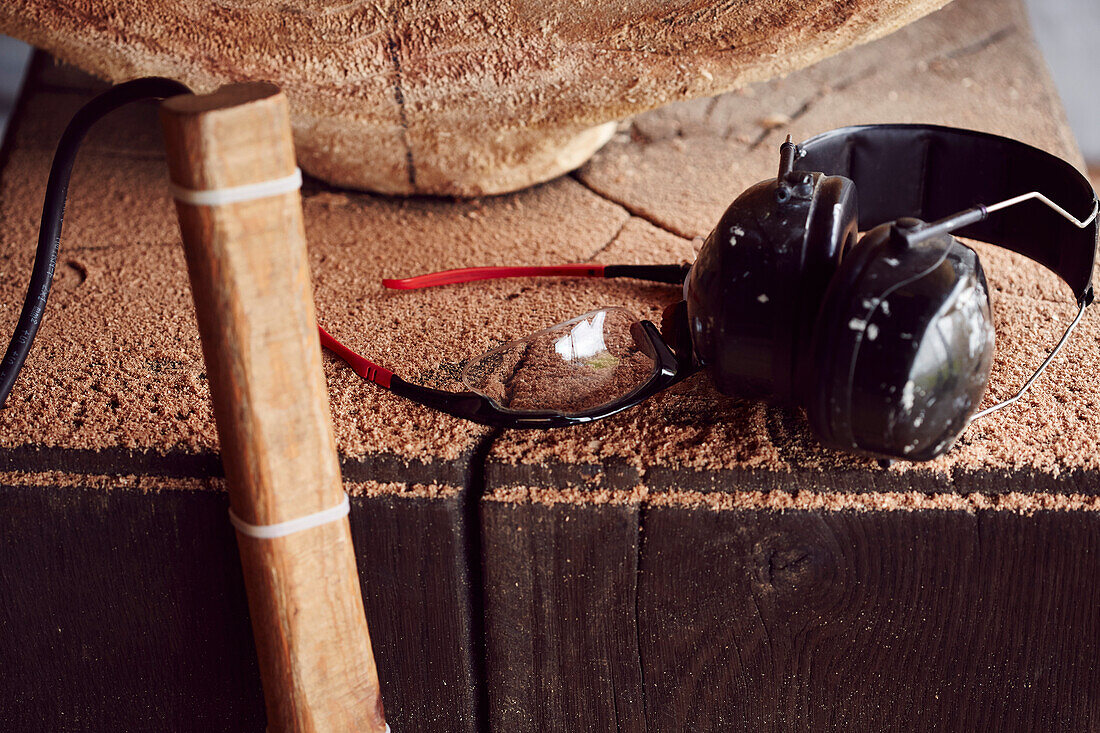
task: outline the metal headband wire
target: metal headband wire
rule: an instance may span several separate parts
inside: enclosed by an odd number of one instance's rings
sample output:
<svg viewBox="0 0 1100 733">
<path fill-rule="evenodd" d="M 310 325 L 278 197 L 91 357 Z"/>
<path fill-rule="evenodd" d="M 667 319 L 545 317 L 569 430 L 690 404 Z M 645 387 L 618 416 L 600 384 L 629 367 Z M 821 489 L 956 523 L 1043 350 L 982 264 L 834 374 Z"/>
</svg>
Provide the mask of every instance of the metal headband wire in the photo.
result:
<svg viewBox="0 0 1100 733">
<path fill-rule="evenodd" d="M 972 424 L 979 419 L 1004 408 L 1016 402 L 1025 394 L 1053 360 L 1065 344 L 1081 320 L 1087 307 L 1093 302 L 1093 290 L 1090 284 L 1079 303 L 1079 310 L 1055 346 L 1036 370 L 1013 396 L 1003 401 L 972 415 L 967 424 Z M 1092 212 L 1085 220 L 1079 220 L 1039 192 L 1034 191 L 984 207 L 990 213 L 1033 199 L 1038 200 L 1072 223 L 1079 228 L 1084 228 L 1095 220 L 1100 209 L 1100 202 L 1094 201 Z"/>
<path fill-rule="evenodd" d="M 1013 396 L 997 404 L 976 413 L 969 418 L 968 425 L 975 421 L 1012 404 L 1019 400 L 1029 389 L 1055 357 L 1068 340 L 1071 334 L 1082 318 L 1086 309 L 1091 302 L 1091 298 L 1086 298 L 1081 301 L 1079 311 L 1054 348 L 1031 376 Z M 1089 292 L 1091 296 L 1091 286 Z"/>
<path fill-rule="evenodd" d="M 1038 191 L 1032 191 L 985 207 L 987 212 L 992 213 L 1023 202 L 1027 200 L 1036 199 L 1043 203 L 1079 228 L 1085 228 L 1097 217 L 1099 203 L 1095 200 L 1091 214 L 1084 220 L 1079 220 Z"/>
</svg>

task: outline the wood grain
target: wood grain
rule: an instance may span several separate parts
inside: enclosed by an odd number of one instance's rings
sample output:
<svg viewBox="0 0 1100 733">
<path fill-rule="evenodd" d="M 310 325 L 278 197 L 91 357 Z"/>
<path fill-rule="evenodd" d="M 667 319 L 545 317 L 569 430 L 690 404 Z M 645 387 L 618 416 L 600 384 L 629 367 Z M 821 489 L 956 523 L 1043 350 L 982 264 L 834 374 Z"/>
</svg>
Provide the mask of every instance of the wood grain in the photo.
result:
<svg viewBox="0 0 1100 733">
<path fill-rule="evenodd" d="M 203 92 L 234 80 L 266 80 L 278 83 L 291 100 L 295 137 L 303 169 L 336 185 L 406 194 L 480 195 L 511 191 L 550 179 L 581 165 L 613 135 L 615 120 L 677 100 L 706 96 L 785 73 L 890 32 L 943 5 L 945 0 L 808 0 L 799 4 L 769 0 L 664 2 L 649 0 L 578 5 L 570 0 L 466 0 L 442 4 L 428 0 L 368 0 L 334 3 L 262 1 L 112 0 L 90 4 L 29 0 L 10 0 L 0 7 L 0 32 L 16 36 L 111 81 L 153 74 L 174 77 Z"/>
<path fill-rule="evenodd" d="M 344 498 L 321 363 L 299 196 L 296 191 L 249 201 L 215 206 L 177 205 L 232 507 L 238 518 L 255 525 L 277 524 L 337 506 Z M 269 729 L 283 731 L 361 730 L 382 733 L 386 726 L 361 596 L 348 519 L 343 519 L 274 539 L 237 536 L 267 704 Z M 269 83 L 229 86 L 209 95 L 174 97 L 160 107 L 170 173 L 175 185 L 192 190 L 218 190 L 284 178 L 295 170 L 286 98 Z"/>
<path fill-rule="evenodd" d="M 0 677 L 0 728 L 9 731 L 56 731 L 60 733 L 95 730 L 263 731 L 264 706 L 241 571 L 231 526 L 225 520 L 227 496 L 209 491 L 171 490 L 154 494 L 52 485 L 0 486 L 0 655 L 5 671 Z"/>
<path fill-rule="evenodd" d="M 438 731 L 442 733 L 473 733 L 484 729 L 482 646 L 482 621 L 476 596 L 479 592 L 479 559 L 476 527 L 469 529 L 468 493 L 455 486 L 435 497 L 413 497 L 396 493 L 352 497 L 351 531 L 355 543 L 360 577 L 388 721 L 394 731 Z"/>
<path fill-rule="evenodd" d="M 500 502 L 482 502 L 486 589 L 490 592 L 486 609 L 487 671 L 491 730 L 525 732 L 560 730 L 566 731 L 643 730 L 645 726 L 643 675 L 634 620 L 637 599 L 638 527 L 637 507 L 622 506 L 516 505 Z"/>
<path fill-rule="evenodd" d="M 1100 688 L 1100 590 L 1092 580 L 1100 570 L 1100 514 L 1093 512 L 1042 512 L 1026 517 L 1003 512 L 958 513 L 710 511 L 656 508 L 645 511 L 639 581 L 638 624 L 646 688 L 647 730 L 897 730 L 1096 730 L 1100 724 L 1096 690 Z"/>
<path fill-rule="evenodd" d="M 703 380 L 600 426 L 542 434 L 486 434 L 367 386 L 331 357 L 323 360 L 346 480 L 394 482 L 388 494 L 353 495 L 352 528 L 389 721 L 396 731 L 434 729 L 486 730 L 489 717 L 527 727 L 552 719 L 604 724 L 615 719 L 604 691 L 644 689 L 649 730 L 684 729 L 666 714 L 738 731 L 742 720 L 806 730 L 824 718 L 805 704 L 832 705 L 849 730 L 1097 730 L 1094 597 L 1071 578 L 1093 570 L 1096 525 L 1072 511 L 995 519 L 1005 508 L 930 520 L 935 511 L 892 511 L 872 520 L 850 509 L 815 523 L 850 494 L 908 490 L 947 494 L 964 504 L 1021 491 L 1038 500 L 1097 493 L 1100 376 L 1088 367 L 1100 347 L 1100 331 L 1093 313 L 1026 402 L 981 429 L 934 466 L 885 470 L 817 449 L 799 413 L 717 398 Z M 4 566 L 0 567 L 0 660 L 32 656 L 24 676 L 0 675 L 0 728 L 16 730 L 103 718 L 117 730 L 212 729 L 221 717 L 236 729 L 262 730 L 262 703 L 242 595 L 225 591 L 239 562 L 213 489 L 177 493 L 174 478 L 217 474 L 218 450 L 174 212 L 164 193 L 164 163 L 153 108 L 123 111 L 93 133 L 76 164 L 57 287 L 12 409 L 0 412 L 0 462 L 10 470 L 64 469 L 68 485 L 43 480 L 23 486 L 33 503 L 0 495 Z M 635 118 L 579 173 L 518 194 L 477 201 L 393 199 L 338 190 L 307 178 L 304 205 L 318 313 L 365 352 L 438 385 L 472 352 L 598 306 L 627 303 L 642 317 L 655 317 L 675 290 L 607 281 L 511 281 L 401 294 L 383 293 L 377 280 L 442 267 L 570 261 L 661 262 L 689 257 L 691 236 L 705 233 L 734 195 L 774 170 L 774 148 L 786 130 L 764 126 L 766 118 L 787 115 L 798 138 L 842 124 L 872 121 L 936 121 L 1013 135 L 1074 160 L 1074 146 L 1018 2 L 960 0 L 883 40 L 741 93 L 674 105 Z M 50 152 L 67 118 L 90 94 L 86 75 L 52 64 L 39 68 L 0 173 L 0 268 L 0 302 L 17 302 L 25 285 Z M 997 297 L 1000 384 L 1015 384 L 1064 322 L 1057 282 L 987 247 L 981 253 Z M 820 585 L 801 602 L 789 586 L 772 602 L 748 577 L 756 568 L 743 540 L 699 535 L 738 531 L 827 551 L 843 540 L 863 549 L 826 565 L 846 594 L 830 605 Z M 468 514 L 481 491 L 515 497 L 519 485 L 576 497 L 571 509 L 501 505 L 493 521 Z M 720 507 L 755 489 L 780 492 L 734 521 L 674 501 L 697 493 Z M 483 615 L 502 620 L 511 642 L 483 657 L 477 643 Z M 790 634 L 769 624 L 775 650 L 754 647 L 762 636 L 746 586 L 771 620 L 792 622 Z M 510 709 L 469 716 L 471 701 L 504 700 L 496 689 L 481 697 L 483 679 L 513 695 Z M 688 650 L 684 628 L 698 639 L 737 637 L 745 664 L 721 644 Z M 848 614 L 843 603 L 863 584 L 881 594 Z M 208 599 L 180 590 L 206 573 L 215 574 Z M 91 518 L 125 500 L 138 507 L 117 521 Z M 826 506 L 795 518 L 795 490 Z M 524 544 L 522 533 L 555 516 L 560 529 L 537 530 L 541 543 Z M 612 491 L 640 505 L 599 514 Z M 979 578 L 973 557 L 979 540 L 994 581 Z M 594 583 L 571 569 L 573 556 L 592 558 Z M 543 562 L 568 572 L 570 593 L 560 592 Z M 848 689 L 833 683 L 816 658 L 847 674 Z M 140 484 L 86 476 L 80 473 L 139 474 Z M 89 585 L 78 605 L 65 594 L 84 575 Z M 936 614 L 914 617 L 887 593 Z M 935 580 L 948 608 L 917 587 Z M 216 554 L 197 546 L 217 524 Z M 39 592 L 37 566 L 60 579 Z M 873 665 L 874 675 L 842 659 L 847 652 Z M 949 682 L 968 692 L 940 706 Z M 952 630 L 955 648 L 943 651 L 938 629 Z M 31 642 L 7 634 L 9 626 L 32 629 Z M 53 643 L 41 618 L 66 630 Z M 482 552 L 483 545 L 521 552 L 523 557 Z M 508 589 L 488 579 L 530 579 Z M 979 630 L 979 612 L 1001 622 Z M 760 690 L 758 674 L 774 682 L 776 691 Z M 741 569 L 703 564 L 697 554 Z M 910 538 L 928 557 L 908 555 Z M 534 677 L 507 678 L 510 667 Z M 935 663 L 922 668 L 914 649 Z"/>
</svg>

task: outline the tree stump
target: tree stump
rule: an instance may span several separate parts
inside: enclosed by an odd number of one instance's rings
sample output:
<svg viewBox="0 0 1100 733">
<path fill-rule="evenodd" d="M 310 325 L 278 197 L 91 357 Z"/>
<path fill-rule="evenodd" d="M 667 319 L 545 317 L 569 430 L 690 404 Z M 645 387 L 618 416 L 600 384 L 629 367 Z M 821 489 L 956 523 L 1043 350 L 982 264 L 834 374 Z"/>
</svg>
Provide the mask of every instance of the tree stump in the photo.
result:
<svg viewBox="0 0 1100 733">
<path fill-rule="evenodd" d="M 797 3 L 757 0 L 728 3 L 700 0 L 672 5 L 659 0 L 582 4 L 570 0 L 510 1 L 359 0 L 354 2 L 183 0 L 111 0 L 84 7 L 45 0 L 11 0 L 0 7 L 0 32 L 19 37 L 112 82 L 152 74 L 178 79 L 205 93 L 229 81 L 275 81 L 290 98 L 301 167 L 332 184 L 392 193 L 471 196 L 517 190 L 577 168 L 612 136 L 615 120 L 673 101 L 713 94 L 797 69 L 851 46 L 880 37 L 944 4 L 945 0 L 818 0 Z"/>
<path fill-rule="evenodd" d="M 325 366 L 367 612 L 389 720 L 394 730 L 970 730 L 975 729 L 1086 730 L 1097 725 L 1100 642 L 1100 471 L 1097 354 L 1100 326 L 1093 311 L 1025 400 L 977 425 L 940 461 L 888 468 L 816 447 L 800 413 L 718 397 L 703 376 L 604 423 L 543 433 L 495 432 L 420 408 L 369 385 L 332 357 Z M 219 465 L 208 392 L 153 107 L 123 111 L 93 134 L 75 169 L 57 282 L 42 330 L 0 425 L 0 657 L 17 671 L 0 679 L 0 728 L 263 729 L 263 705 Z M 509 280 L 410 292 L 383 292 L 378 280 L 448 267 L 581 261 L 667 263 L 692 257 L 692 244 L 747 185 L 774 174 L 777 147 L 788 131 L 798 140 L 835 126 L 866 122 L 926 122 L 966 126 L 1016 137 L 1078 162 L 1074 144 L 1018 0 L 959 0 L 897 33 L 784 78 L 707 100 L 680 103 L 635 117 L 579 172 L 522 192 L 483 200 L 398 199 L 351 193 L 308 179 L 302 193 L 318 317 L 333 335 L 374 360 L 436 387 L 452 385 L 458 364 L 495 344 L 603 305 L 623 305 L 652 320 L 679 295 L 674 287 L 612 281 Z M 40 62 L 29 81 L 0 170 L 0 303 L 17 303 L 26 285 L 52 146 L 69 116 L 92 93 L 86 76 Z M 1015 256 L 979 245 L 991 286 L 998 342 L 989 402 L 1010 394 L 1043 357 L 1073 314 L 1072 295 L 1054 276 Z M 17 313 L 3 308 L 0 332 L 9 333 Z"/>
</svg>

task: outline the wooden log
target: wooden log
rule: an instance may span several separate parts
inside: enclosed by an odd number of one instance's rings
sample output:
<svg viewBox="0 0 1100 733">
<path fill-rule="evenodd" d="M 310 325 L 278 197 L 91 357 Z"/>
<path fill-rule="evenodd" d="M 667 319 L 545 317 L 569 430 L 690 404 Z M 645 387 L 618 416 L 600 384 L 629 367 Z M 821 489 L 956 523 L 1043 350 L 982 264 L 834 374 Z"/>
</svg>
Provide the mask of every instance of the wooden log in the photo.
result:
<svg viewBox="0 0 1100 733">
<path fill-rule="evenodd" d="M 347 482 L 346 486 L 352 494 L 351 530 L 356 545 L 359 570 L 386 707 L 386 718 L 394 730 L 420 730 L 472 733 L 483 730 L 482 622 L 477 595 L 480 586 L 476 523 L 467 519 L 472 512 L 468 493 L 460 486 L 372 481 Z"/>
<path fill-rule="evenodd" d="M 923 702 L 946 707 L 987 701 L 993 722 L 1019 709 L 1022 721 L 1041 720 L 1057 707 L 1071 726 L 1096 707 L 1087 609 L 1096 605 L 1072 578 L 1093 571 L 1071 544 L 1091 547 L 1089 504 L 1071 499 L 1096 496 L 1100 379 L 1090 365 L 1100 347 L 1096 315 L 1090 314 L 1026 400 L 982 426 L 933 466 L 889 469 L 820 451 L 797 413 L 717 398 L 704 379 L 603 425 L 544 434 L 495 434 L 409 404 L 365 383 L 333 358 L 323 359 L 346 484 L 352 493 L 352 527 L 389 720 L 394 729 L 486 730 L 489 720 L 609 719 L 614 689 L 633 690 L 626 640 L 642 632 L 638 661 L 649 717 L 665 725 L 661 705 L 684 716 L 682 702 L 698 678 L 680 678 L 677 623 L 725 636 L 736 598 L 671 597 L 663 573 L 684 581 L 685 591 L 724 592 L 732 566 L 752 567 L 734 532 L 780 535 L 801 547 L 820 545 L 823 527 L 891 549 L 898 598 L 914 598 L 923 577 L 946 578 L 948 564 L 958 561 L 957 583 L 946 590 L 956 607 L 1021 610 L 1003 617 L 1003 654 L 981 644 L 972 649 L 990 664 L 1020 664 L 1033 686 L 987 697 L 979 684 Z M 206 476 L 218 470 L 216 433 L 153 108 L 129 109 L 95 131 L 76 162 L 58 280 L 37 342 L 8 409 L 0 411 L 0 464 L 21 474 L 25 502 L 0 492 L 0 544 L 10 539 L 19 552 L 0 570 L 0 624 L 35 630 L 28 639 L 0 633 L 0 659 L 29 659 L 19 675 L 0 676 L 0 727 L 21 730 L 38 721 L 109 720 L 117 729 L 207 729 L 216 712 L 244 728 L 263 717 L 252 647 L 238 640 L 212 661 L 210 648 L 176 639 L 222 639 L 245 630 L 244 596 L 231 597 L 227 579 L 202 599 L 179 589 L 207 567 L 226 578 L 239 564 L 226 531 L 213 554 L 199 553 L 180 524 L 217 522 L 226 500 Z M 608 281 L 513 280 L 401 294 L 382 291 L 379 279 L 453 266 L 598 262 L 667 262 L 691 257 L 691 237 L 706 232 L 742 188 L 772 174 L 786 116 L 796 140 L 839 124 L 925 120 L 1013 135 L 1075 161 L 1074 144 L 1029 33 L 1026 15 L 1016 1 L 962 0 L 869 46 L 847 52 L 795 74 L 705 101 L 686 101 L 638 116 L 576 174 L 520 193 L 476 201 L 406 200 L 336 190 L 309 179 L 302 194 L 318 317 L 359 351 L 412 377 L 446 388 L 462 361 L 490 346 L 599 306 L 627 304 L 640 316 L 655 318 L 676 289 Z M 88 78 L 67 66 L 39 66 L 14 127 L 0 170 L 0 303 L 18 303 L 29 270 L 38 208 L 55 139 L 73 111 L 89 97 Z M 997 313 L 998 350 L 992 397 L 1017 385 L 1073 309 L 1063 286 L 1028 263 L 981 247 Z M 875 677 L 851 675 L 853 697 L 866 701 L 863 730 L 919 697 Z M 18 570 L 33 554 L 51 572 L 69 579 L 103 567 L 100 604 L 70 604 L 62 579 L 36 594 L 39 577 Z M 525 648 L 566 656 L 565 639 L 600 640 L 608 656 L 583 658 L 585 690 L 559 666 L 519 655 Z M 470 637 L 480 638 L 478 619 L 511 619 L 515 653 L 485 658 Z M 849 623 L 849 635 L 819 637 L 803 659 L 836 659 L 847 648 L 873 649 L 871 631 Z M 517 700 L 504 712 L 496 682 L 485 691 L 481 664 L 528 677 L 509 681 L 508 692 L 558 689 L 551 710 L 546 699 Z M 515 637 L 539 604 L 503 584 L 508 574 L 557 598 L 529 636 Z M 828 503 L 838 497 L 875 499 L 875 492 L 899 492 L 882 521 Z M 605 552 L 589 582 L 574 570 L 569 594 L 539 557 L 552 557 L 559 568 Z M 962 534 L 980 527 L 990 581 L 975 575 Z M 578 497 L 578 503 L 553 508 L 521 500 L 521 486 Z M 726 662 L 736 668 L 732 648 L 702 647 L 691 665 L 707 672 Z M 1078 708 L 1038 697 L 1057 671 L 1059 688 L 1076 691 Z M 1025 554 L 1049 540 L 1060 581 Z M 884 575 L 839 562 L 846 586 Z M 1051 602 L 1040 632 L 1021 621 L 1046 596 Z M 638 536 L 640 576 L 618 575 Z M 163 577 L 124 556 L 132 551 L 154 554 Z M 791 691 L 806 688 L 795 678 L 767 710 L 797 703 Z M 693 544 L 730 566 L 714 570 L 690 554 Z M 584 618 L 571 637 L 545 635 L 566 619 Z M 697 720 L 714 720 L 723 700 L 701 700 Z M 915 667 L 882 663 L 882 674 L 912 680 Z M 92 683 L 68 670 L 102 670 L 118 679 Z M 797 669 L 776 642 L 776 661 L 764 671 Z M 502 557 L 481 547 L 531 547 L 525 556 Z M 888 598 L 869 608 L 881 618 L 902 610 Z M 620 589 L 642 588 L 637 618 Z M 525 531 L 573 543 L 521 543 Z M 100 515 L 129 501 L 125 524 Z M 949 607 L 938 606 L 943 629 L 959 629 Z M 751 698 L 727 698 L 731 720 Z M 187 701 L 211 695 L 209 717 Z M 808 499 L 797 522 L 792 508 L 799 491 Z M 908 555 L 909 538 L 935 558 Z M 142 698 L 142 679 L 166 697 Z M 595 598 L 614 615 L 588 614 Z M 0 333 L 16 314 L 0 307 Z M 130 584 L 107 582 L 133 567 Z M 1029 578 L 1048 596 L 1025 594 Z M 87 543 L 87 554 L 73 555 L 71 543 Z M 934 715 L 913 718 L 936 730 Z M 66 632 L 52 637 L 45 618 Z"/>
<path fill-rule="evenodd" d="M 779 511 L 751 495 L 736 504 L 671 496 L 620 495 L 612 499 L 515 488 L 489 496 L 482 513 L 491 556 L 486 576 L 494 603 L 486 610 L 493 730 L 546 730 L 549 720 L 569 720 L 589 730 L 856 730 L 1089 729 L 1100 673 L 1092 662 L 1099 650 L 1098 589 L 1087 581 L 1099 570 L 1100 503 L 1094 499 L 1085 510 L 965 511 L 930 497 L 923 511 L 874 510 L 875 498 Z"/>
<path fill-rule="evenodd" d="M 233 512 L 241 521 L 254 526 L 277 525 L 338 507 L 345 502 L 323 378 L 299 196 L 296 190 L 236 202 L 205 204 L 176 200 Z M 366 625 L 348 519 L 344 516 L 306 529 L 268 537 L 237 531 L 271 731 L 365 730 L 382 733 L 386 728 L 377 674 Z M 160 107 L 170 173 L 175 186 L 195 192 L 228 190 L 285 178 L 296 171 L 285 97 L 271 84 L 232 85 L 207 96 L 179 96 Z"/>
<path fill-rule="evenodd" d="M 601 507 L 560 505 L 520 507 L 503 502 L 488 502 L 482 508 L 485 556 L 489 559 L 484 580 L 492 595 L 486 608 L 487 682 L 494 698 L 490 715 L 491 729 L 520 733 L 553 730 L 644 730 L 646 725 L 644 668 L 639 663 L 639 640 L 631 626 L 615 620 L 634 617 L 637 605 L 638 505 L 610 504 Z"/>
<path fill-rule="evenodd" d="M 92 475 L 57 471 L 0 475 L 0 547 L 8 561 L 0 570 L 0 624 L 20 632 L 0 636 L 0 658 L 13 660 L 20 674 L 4 678 L 0 703 L 0 726 L 9 730 L 201 730 L 226 728 L 257 732 L 265 730 L 265 708 L 234 529 L 225 520 L 228 503 L 223 479 Z M 480 729 L 480 656 L 471 651 L 480 635 L 480 618 L 470 613 L 468 568 L 477 565 L 459 520 L 466 512 L 461 488 L 358 481 L 345 484 L 352 496 L 351 527 L 386 708 L 387 721 L 393 728 L 475 732 Z"/>
<path fill-rule="evenodd" d="M 788 72 L 890 32 L 944 4 L 945 0 L 857 0 L 839 5 L 831 0 L 795 3 L 765 0 L 728 3 L 700 0 L 671 6 L 658 0 L 578 5 L 570 0 L 490 2 L 475 0 L 444 4 L 421 0 L 353 2 L 320 6 L 307 2 L 192 3 L 187 0 L 112 0 L 89 6 L 45 0 L 16 0 L 0 6 L 0 32 L 18 37 L 111 81 L 152 74 L 173 77 L 205 92 L 230 81 L 253 79 L 277 82 L 291 100 L 298 153 L 304 170 L 334 184 L 391 193 L 482 195 L 515 190 L 577 168 L 612 136 L 615 120 L 674 101 L 709 95 Z"/>
</svg>

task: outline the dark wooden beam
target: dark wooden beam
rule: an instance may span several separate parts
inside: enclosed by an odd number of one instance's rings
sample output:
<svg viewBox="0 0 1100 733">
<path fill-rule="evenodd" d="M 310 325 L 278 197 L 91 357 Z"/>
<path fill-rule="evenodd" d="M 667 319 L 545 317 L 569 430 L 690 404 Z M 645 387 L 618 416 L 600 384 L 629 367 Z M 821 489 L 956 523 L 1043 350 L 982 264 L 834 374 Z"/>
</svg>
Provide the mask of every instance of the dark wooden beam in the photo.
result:
<svg viewBox="0 0 1100 733">
<path fill-rule="evenodd" d="M 763 729 L 1091 729 L 1099 716 L 1095 577 L 1100 378 L 1090 369 L 1100 340 L 1100 323 L 1087 314 L 1077 335 L 1023 403 L 976 426 L 947 458 L 928 466 L 884 468 L 818 448 L 799 413 L 718 396 L 703 377 L 603 424 L 546 433 L 490 433 L 400 401 L 326 358 L 325 368 L 345 483 L 353 495 L 351 519 L 387 711 L 395 730 L 602 730 Z M 151 105 L 120 113 L 92 135 L 76 164 L 57 280 L 42 329 L 10 405 L 0 412 L 0 488 L 0 661 L 20 674 L 0 674 L 0 729 L 263 729 L 262 703 L 220 476 L 218 447 Z M 473 265 L 680 261 L 741 189 L 774 172 L 775 147 L 788 128 L 798 138 L 851 122 L 921 120 L 1009 133 L 1076 161 L 1072 140 L 1016 0 L 958 0 L 894 36 L 745 92 L 661 109 L 636 118 L 582 171 L 521 193 L 476 201 L 393 199 L 338 190 L 307 178 L 303 199 L 318 313 L 350 345 L 419 381 L 451 389 L 464 361 L 495 344 L 600 306 L 623 305 L 655 321 L 677 289 L 609 281 L 509 281 L 397 294 L 381 290 L 379 278 Z M 26 285 L 49 156 L 65 121 L 96 89 L 85 77 L 51 62 L 33 73 L 0 168 L 0 300 L 17 304 Z M 987 246 L 979 249 L 992 286 L 999 337 L 993 391 L 1003 396 L 1056 337 L 1072 307 L 1052 277 Z M 0 333 L 9 333 L 15 309 L 2 308 Z"/>
<path fill-rule="evenodd" d="M 0 727 L 9 730 L 262 730 L 266 717 L 233 529 L 226 523 L 227 496 L 212 491 L 166 490 L 153 494 L 137 491 L 27 485 L 0 487 L 0 655 L 5 670 L 0 697 Z"/>
<path fill-rule="evenodd" d="M 1005 512 L 790 512 L 655 508 L 644 511 L 638 611 L 648 730 L 1090 730 L 1100 714 L 1094 691 L 1100 690 L 1100 588 L 1092 581 L 1100 571 L 1100 515 L 1094 512 L 1040 512 L 1028 517 Z"/>
<path fill-rule="evenodd" d="M 638 600 L 638 508 L 629 506 L 519 505 L 500 502 L 482 503 L 486 587 L 491 594 L 486 609 L 487 669 L 491 729 L 500 731 L 533 732 L 556 730 L 642 730 L 645 725 L 644 692 L 635 614 Z"/>
</svg>

